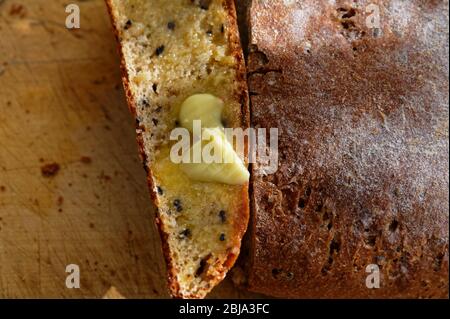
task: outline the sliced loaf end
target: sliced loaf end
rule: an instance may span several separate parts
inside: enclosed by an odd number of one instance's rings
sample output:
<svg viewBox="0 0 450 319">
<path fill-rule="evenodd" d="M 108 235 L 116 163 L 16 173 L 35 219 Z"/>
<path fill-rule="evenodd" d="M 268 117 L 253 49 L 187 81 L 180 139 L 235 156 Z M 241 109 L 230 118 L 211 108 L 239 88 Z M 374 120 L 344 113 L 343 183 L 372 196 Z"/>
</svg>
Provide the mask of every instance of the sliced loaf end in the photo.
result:
<svg viewBox="0 0 450 319">
<path fill-rule="evenodd" d="M 244 59 L 240 45 L 233 0 L 146 0 L 106 0 L 112 18 L 122 57 L 123 80 L 129 107 L 136 120 L 137 138 L 153 201 L 157 207 L 157 222 L 163 243 L 163 249 L 168 268 L 169 286 L 172 296 L 178 298 L 203 298 L 222 280 L 235 261 L 239 253 L 241 240 L 246 229 L 249 217 L 248 198 L 248 185 L 228 185 L 217 183 L 204 183 L 191 180 L 169 158 L 171 143 L 169 138 L 171 130 L 178 126 L 177 119 L 181 103 L 191 95 L 198 93 L 210 93 L 222 99 L 225 103 L 223 118 L 228 127 L 248 127 L 248 94 L 246 86 Z"/>
</svg>

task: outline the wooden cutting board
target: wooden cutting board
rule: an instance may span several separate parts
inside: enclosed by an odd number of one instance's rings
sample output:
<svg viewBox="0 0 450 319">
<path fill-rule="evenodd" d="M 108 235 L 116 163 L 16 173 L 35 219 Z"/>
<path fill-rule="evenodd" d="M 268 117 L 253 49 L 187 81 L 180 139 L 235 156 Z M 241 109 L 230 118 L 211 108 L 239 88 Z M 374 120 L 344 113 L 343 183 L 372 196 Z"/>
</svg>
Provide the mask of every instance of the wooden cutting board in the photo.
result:
<svg viewBox="0 0 450 319">
<path fill-rule="evenodd" d="M 164 266 L 159 239 L 154 223 L 154 209 L 150 203 L 143 169 L 138 158 L 134 132 L 134 123 L 128 112 L 121 83 L 116 46 L 103 0 L 69 1 L 79 5 L 81 13 L 81 29 L 69 31 L 65 26 L 67 0 L 0 0 L 0 298 L 40 297 L 47 298 L 100 298 L 113 285 L 127 298 L 167 298 Z M 211 297 L 239 298 L 254 296 L 234 288 L 228 279 L 212 292 Z M 65 266 L 74 263 L 80 267 L 81 288 L 67 289 Z"/>
</svg>

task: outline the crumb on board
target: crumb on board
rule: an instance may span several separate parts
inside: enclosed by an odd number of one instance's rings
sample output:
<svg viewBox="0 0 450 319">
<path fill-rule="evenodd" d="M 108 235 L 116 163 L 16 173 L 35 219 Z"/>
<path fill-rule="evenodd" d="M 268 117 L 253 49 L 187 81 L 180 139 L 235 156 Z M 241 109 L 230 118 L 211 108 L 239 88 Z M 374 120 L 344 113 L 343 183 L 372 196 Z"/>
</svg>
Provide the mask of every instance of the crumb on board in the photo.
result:
<svg viewBox="0 0 450 319">
<path fill-rule="evenodd" d="M 82 156 L 80 159 L 80 161 L 84 164 L 88 164 L 92 163 L 92 158 L 88 156 Z"/>
<path fill-rule="evenodd" d="M 10 16 L 16 16 L 22 18 L 24 18 L 26 15 L 26 9 L 23 5 L 19 4 L 12 4 L 9 12 Z"/>
<path fill-rule="evenodd" d="M 57 163 L 49 163 L 51 164 L 47 164 L 41 167 L 41 172 L 44 177 L 54 177 L 58 173 L 60 169 L 60 165 Z"/>
<path fill-rule="evenodd" d="M 100 175 L 98 177 L 100 180 L 105 181 L 106 181 L 106 182 L 111 180 L 112 179 L 111 176 L 105 174 L 103 170 Z"/>
</svg>

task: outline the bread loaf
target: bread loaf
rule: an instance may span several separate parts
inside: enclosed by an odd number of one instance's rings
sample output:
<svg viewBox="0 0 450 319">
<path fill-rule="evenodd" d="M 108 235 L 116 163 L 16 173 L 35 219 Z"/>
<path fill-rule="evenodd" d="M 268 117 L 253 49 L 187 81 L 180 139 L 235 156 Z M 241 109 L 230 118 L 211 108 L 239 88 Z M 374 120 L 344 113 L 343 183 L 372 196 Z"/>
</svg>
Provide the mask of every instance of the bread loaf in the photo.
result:
<svg viewBox="0 0 450 319">
<path fill-rule="evenodd" d="M 221 99 L 224 104 L 222 120 L 228 127 L 246 127 L 248 123 L 248 101 L 244 62 L 237 29 L 235 8 L 233 0 L 107 0 L 115 31 L 119 42 L 122 59 L 123 79 L 130 110 L 135 117 L 137 138 L 153 200 L 157 207 L 157 223 L 159 227 L 168 268 L 169 286 L 172 296 L 180 298 L 202 298 L 222 280 L 235 261 L 239 253 L 241 239 L 246 229 L 248 221 L 248 183 L 241 185 L 195 181 L 188 176 L 169 157 L 171 147 L 170 132 L 180 124 L 178 118 L 183 101 L 195 94 L 204 93 L 211 94 Z"/>
<path fill-rule="evenodd" d="M 408 298 L 448 298 L 449 153 L 448 140 L 449 66 L 448 1 L 415 0 L 409 1 L 394 0 L 326 1 L 307 0 L 295 1 L 261 1 L 253 0 L 249 16 L 250 34 L 249 85 L 253 126 L 279 128 L 279 168 L 276 174 L 266 176 L 255 164 L 253 168 L 253 208 L 251 260 L 249 270 L 249 288 L 254 291 L 276 296 L 311 298 L 358 298 L 385 297 Z M 376 275 L 379 269 L 379 289 L 374 278 L 367 281 L 369 275 Z"/>
</svg>

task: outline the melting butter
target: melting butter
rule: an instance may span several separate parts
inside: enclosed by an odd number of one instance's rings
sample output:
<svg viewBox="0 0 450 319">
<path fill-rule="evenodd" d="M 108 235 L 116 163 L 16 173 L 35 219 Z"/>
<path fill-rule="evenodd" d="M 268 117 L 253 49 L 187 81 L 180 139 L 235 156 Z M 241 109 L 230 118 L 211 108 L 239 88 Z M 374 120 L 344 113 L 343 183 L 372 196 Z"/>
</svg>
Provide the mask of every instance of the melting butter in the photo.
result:
<svg viewBox="0 0 450 319">
<path fill-rule="evenodd" d="M 193 121 L 197 120 L 201 121 L 203 139 L 198 140 L 190 149 L 191 152 L 196 149 L 201 149 L 204 154 L 212 154 L 208 151 L 214 150 L 214 159 L 207 161 L 203 155 L 202 163 L 184 163 L 180 164 L 183 171 L 190 178 L 194 180 L 206 182 L 217 182 L 232 185 L 242 185 L 249 181 L 249 173 L 244 163 L 235 151 L 232 145 L 227 139 L 224 133 L 221 118 L 222 112 L 224 105 L 222 100 L 210 94 L 196 94 L 186 99 L 182 104 L 179 115 L 179 121 L 182 126 L 193 133 Z"/>
</svg>

